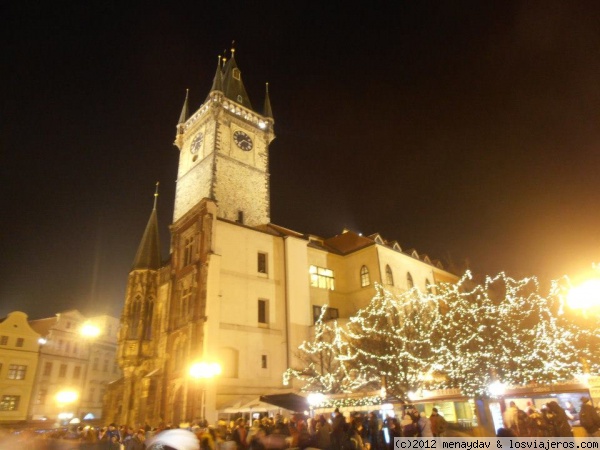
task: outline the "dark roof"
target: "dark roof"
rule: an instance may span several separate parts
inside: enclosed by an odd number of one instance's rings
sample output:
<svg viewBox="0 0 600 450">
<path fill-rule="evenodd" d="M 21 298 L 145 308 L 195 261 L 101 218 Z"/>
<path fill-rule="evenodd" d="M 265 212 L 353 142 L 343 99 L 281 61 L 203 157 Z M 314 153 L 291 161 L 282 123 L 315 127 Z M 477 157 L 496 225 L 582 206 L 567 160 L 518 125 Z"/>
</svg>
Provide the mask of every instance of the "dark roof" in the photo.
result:
<svg viewBox="0 0 600 450">
<path fill-rule="evenodd" d="M 31 328 L 39 334 L 43 336 L 47 335 L 51 327 L 57 323 L 59 317 L 55 316 L 54 317 L 46 318 L 42 319 L 32 320 L 28 322 Z"/>
<path fill-rule="evenodd" d="M 306 398 L 300 395 L 292 393 L 286 393 L 282 394 L 278 394 L 264 395 L 260 396 L 260 401 L 274 405 L 290 411 L 298 412 L 302 413 L 309 410 L 309 404 Z"/>
<path fill-rule="evenodd" d="M 346 232 L 323 241 L 325 246 L 333 249 L 342 254 L 347 254 L 352 252 L 375 244 L 374 240 L 351 231 L 346 231 Z"/>
<path fill-rule="evenodd" d="M 244 85 L 242 81 L 241 72 L 238 67 L 233 52 L 231 57 L 225 64 L 223 68 L 222 83 L 223 87 L 222 91 L 227 98 L 249 109 L 253 109 Z"/>
</svg>

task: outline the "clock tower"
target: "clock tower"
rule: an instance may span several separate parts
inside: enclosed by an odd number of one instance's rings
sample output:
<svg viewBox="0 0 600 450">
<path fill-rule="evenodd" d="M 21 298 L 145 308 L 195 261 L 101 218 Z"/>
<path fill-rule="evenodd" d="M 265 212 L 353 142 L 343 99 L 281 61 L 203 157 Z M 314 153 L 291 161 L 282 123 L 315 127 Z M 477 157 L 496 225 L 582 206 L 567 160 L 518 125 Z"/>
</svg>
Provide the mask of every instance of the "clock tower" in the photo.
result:
<svg viewBox="0 0 600 450">
<path fill-rule="evenodd" d="M 173 223 L 175 223 L 204 198 L 216 201 L 218 217 L 252 226 L 270 223 L 270 197 L 268 163 L 268 149 L 270 142 L 274 139 L 273 120 L 267 86 L 263 111 L 259 112 L 253 110 L 232 50 L 230 60 L 219 59 L 212 87 L 206 99 L 197 111 L 189 116 L 187 94 L 177 128 L 175 143 L 180 152 Z"/>
</svg>

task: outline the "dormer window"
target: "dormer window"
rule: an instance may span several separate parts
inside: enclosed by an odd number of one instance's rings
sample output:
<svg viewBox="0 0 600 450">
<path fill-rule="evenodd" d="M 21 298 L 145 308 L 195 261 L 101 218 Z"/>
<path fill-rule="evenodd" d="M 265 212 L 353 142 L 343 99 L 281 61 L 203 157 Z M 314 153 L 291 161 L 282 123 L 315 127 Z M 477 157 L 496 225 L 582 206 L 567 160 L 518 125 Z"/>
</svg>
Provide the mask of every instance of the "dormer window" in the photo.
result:
<svg viewBox="0 0 600 450">
<path fill-rule="evenodd" d="M 234 67 L 232 74 L 233 78 L 237 80 L 240 80 L 241 77 L 241 73 L 239 69 L 235 68 Z"/>
<path fill-rule="evenodd" d="M 244 222 L 244 212 L 240 210 L 238 210 L 237 217 L 237 222 L 241 224 L 245 223 Z"/>
<path fill-rule="evenodd" d="M 241 95 L 238 95 L 237 98 L 237 102 L 241 104 L 243 103 L 243 99 Z"/>
</svg>

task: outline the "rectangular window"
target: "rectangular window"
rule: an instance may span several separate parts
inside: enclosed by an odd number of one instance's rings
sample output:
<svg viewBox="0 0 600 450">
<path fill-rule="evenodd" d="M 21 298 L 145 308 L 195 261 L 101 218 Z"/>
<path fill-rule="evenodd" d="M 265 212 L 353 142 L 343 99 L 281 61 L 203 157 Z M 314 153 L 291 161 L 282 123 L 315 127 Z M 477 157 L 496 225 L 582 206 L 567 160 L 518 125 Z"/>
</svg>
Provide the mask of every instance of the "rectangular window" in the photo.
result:
<svg viewBox="0 0 600 450">
<path fill-rule="evenodd" d="M 59 372 L 58 377 L 62 378 L 66 377 L 67 367 L 67 365 L 65 364 L 61 364 L 59 370 Z"/>
<path fill-rule="evenodd" d="M 94 402 L 95 392 L 95 388 L 90 388 L 89 394 L 89 398 L 88 401 L 90 402 Z"/>
<path fill-rule="evenodd" d="M 194 237 L 193 235 L 184 239 L 184 249 L 183 262 L 183 266 L 187 266 L 193 262 L 194 252 Z"/>
<path fill-rule="evenodd" d="M 97 357 L 96 356 L 93 360 L 92 370 L 98 371 L 99 362 L 99 358 Z"/>
<path fill-rule="evenodd" d="M 267 355 L 261 355 L 261 367 L 262 369 L 266 369 L 267 367 Z"/>
<path fill-rule="evenodd" d="M 267 254 L 259 252 L 258 254 L 257 261 L 257 269 L 258 273 L 264 274 L 268 274 L 267 267 Z"/>
<path fill-rule="evenodd" d="M 41 405 L 45 404 L 46 403 L 47 393 L 47 389 L 43 388 L 39 389 L 36 400 L 36 404 Z"/>
<path fill-rule="evenodd" d="M 25 378 L 27 367 L 26 365 L 18 365 L 12 364 L 9 366 L 8 379 L 17 380 L 24 380 Z"/>
<path fill-rule="evenodd" d="M 1 336 L 0 337 L 0 345 L 7 345 L 8 343 L 8 336 L 3 336 L 5 335 Z"/>
<path fill-rule="evenodd" d="M 118 362 L 116 361 L 114 361 L 113 366 L 113 373 L 116 374 L 118 373 Z"/>
<path fill-rule="evenodd" d="M 103 372 L 108 372 L 109 362 L 109 360 L 107 359 L 105 359 L 103 365 Z"/>
<path fill-rule="evenodd" d="M 44 376 L 50 376 L 52 371 L 52 366 L 53 366 L 52 362 L 46 362 L 44 366 L 43 375 Z"/>
<path fill-rule="evenodd" d="M 65 347 L 65 352 L 68 353 L 70 352 L 70 341 L 67 341 Z"/>
<path fill-rule="evenodd" d="M 327 308 L 324 314 L 323 319 L 324 322 L 335 319 L 339 318 L 339 312 L 337 308 Z M 313 323 L 316 323 L 321 316 L 322 308 L 321 306 L 313 306 Z"/>
<path fill-rule="evenodd" d="M 268 302 L 267 300 L 259 299 L 258 302 L 258 320 L 259 324 L 267 324 L 268 322 Z"/>
<path fill-rule="evenodd" d="M 0 403 L 0 411 L 15 411 L 19 409 L 20 396 L 12 395 L 3 395 L 1 400 Z"/>
<path fill-rule="evenodd" d="M 16 343 L 16 347 L 23 347 L 24 345 L 24 338 L 17 338 Z"/>
<path fill-rule="evenodd" d="M 73 354 L 77 354 L 78 352 L 78 344 L 75 342 L 73 346 Z"/>
<path fill-rule="evenodd" d="M 312 265 L 309 267 L 310 279 L 310 286 L 323 289 L 334 290 L 335 287 L 334 282 L 334 275 L 333 270 Z"/>
<path fill-rule="evenodd" d="M 243 224 L 244 222 L 244 212 L 240 210 L 238 212 L 237 221 L 238 223 Z"/>
<path fill-rule="evenodd" d="M 73 379 L 79 379 L 81 374 L 81 366 L 75 366 L 73 372 Z"/>
</svg>

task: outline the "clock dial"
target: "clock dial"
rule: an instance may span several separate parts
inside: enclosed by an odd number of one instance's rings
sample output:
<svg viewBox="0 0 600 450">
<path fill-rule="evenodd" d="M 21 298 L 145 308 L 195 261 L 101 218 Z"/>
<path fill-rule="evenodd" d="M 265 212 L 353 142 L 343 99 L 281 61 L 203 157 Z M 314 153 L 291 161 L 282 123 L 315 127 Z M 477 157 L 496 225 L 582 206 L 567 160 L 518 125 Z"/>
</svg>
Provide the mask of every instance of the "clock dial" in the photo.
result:
<svg viewBox="0 0 600 450">
<path fill-rule="evenodd" d="M 245 151 L 250 151 L 253 147 L 253 142 L 251 138 L 245 132 L 238 130 L 233 133 L 233 139 L 237 146 L 241 149 Z"/>
<path fill-rule="evenodd" d="M 196 154 L 198 152 L 202 145 L 203 141 L 203 134 L 199 133 L 192 141 L 190 150 L 192 154 Z"/>
</svg>

